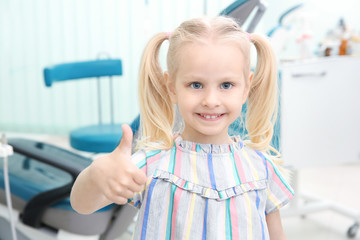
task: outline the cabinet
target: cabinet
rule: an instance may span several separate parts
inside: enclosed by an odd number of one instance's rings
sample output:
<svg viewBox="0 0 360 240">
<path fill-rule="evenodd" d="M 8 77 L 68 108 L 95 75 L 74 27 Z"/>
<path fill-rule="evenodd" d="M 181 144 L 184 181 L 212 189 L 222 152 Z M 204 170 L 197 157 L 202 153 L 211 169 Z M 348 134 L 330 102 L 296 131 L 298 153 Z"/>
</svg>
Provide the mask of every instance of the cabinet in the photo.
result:
<svg viewBox="0 0 360 240">
<path fill-rule="evenodd" d="M 351 162 L 360 162 L 360 58 L 344 57 L 331 57 L 287 64 L 282 66 L 281 103 L 281 150 L 285 163 L 294 167 L 292 182 L 296 194 L 288 209 L 282 212 L 282 216 L 304 215 L 322 210 L 331 210 L 355 220 L 354 224 L 347 231 L 347 237 L 354 237 L 360 225 L 360 213 L 334 202 L 299 192 L 298 170 L 305 167 L 315 167 L 323 165 L 333 165 Z"/>
<path fill-rule="evenodd" d="M 281 67 L 281 79 L 281 150 L 285 163 L 298 168 L 317 166 L 325 164 L 338 164 L 350 162 L 360 162 L 360 58 L 348 57 L 331 57 L 286 64 Z"/>
</svg>

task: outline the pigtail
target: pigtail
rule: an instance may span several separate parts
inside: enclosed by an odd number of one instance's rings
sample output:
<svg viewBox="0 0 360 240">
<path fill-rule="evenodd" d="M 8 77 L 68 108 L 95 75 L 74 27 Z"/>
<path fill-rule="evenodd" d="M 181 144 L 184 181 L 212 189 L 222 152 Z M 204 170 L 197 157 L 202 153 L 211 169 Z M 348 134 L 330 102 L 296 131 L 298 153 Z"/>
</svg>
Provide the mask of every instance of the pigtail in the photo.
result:
<svg viewBox="0 0 360 240">
<path fill-rule="evenodd" d="M 164 79 L 163 71 L 160 64 L 159 57 L 159 53 L 161 45 L 168 37 L 166 33 L 159 33 L 150 40 L 144 51 L 140 67 L 139 83 L 140 111 L 141 122 L 140 127 L 140 135 L 136 149 L 144 148 L 161 149 L 166 149 L 171 148 L 173 144 L 172 129 L 174 118 L 174 108 L 171 102 Z"/>
<path fill-rule="evenodd" d="M 250 40 L 254 45 L 257 51 L 257 63 L 250 89 L 248 100 L 248 108 L 246 116 L 246 126 L 250 140 L 248 143 L 249 146 L 255 149 L 266 152 L 270 155 L 276 154 L 278 158 L 279 156 L 278 151 L 270 145 L 273 135 L 273 129 L 276 121 L 278 109 L 278 101 L 277 70 L 275 57 L 271 47 L 267 40 L 258 34 L 251 34 Z"/>
</svg>

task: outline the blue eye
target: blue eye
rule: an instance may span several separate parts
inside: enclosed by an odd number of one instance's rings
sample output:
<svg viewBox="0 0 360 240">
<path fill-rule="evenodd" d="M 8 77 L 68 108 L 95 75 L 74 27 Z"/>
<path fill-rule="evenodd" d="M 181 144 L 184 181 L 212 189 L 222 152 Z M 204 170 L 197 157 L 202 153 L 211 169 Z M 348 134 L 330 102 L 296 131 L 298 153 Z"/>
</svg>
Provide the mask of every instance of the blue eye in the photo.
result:
<svg viewBox="0 0 360 240">
<path fill-rule="evenodd" d="M 226 83 L 222 83 L 220 87 L 222 89 L 228 89 L 232 88 L 233 84 L 232 84 L 228 82 L 224 82 Z"/>
<path fill-rule="evenodd" d="M 202 88 L 202 84 L 198 82 L 194 82 L 190 84 L 190 87 L 194 89 L 201 89 Z"/>
</svg>

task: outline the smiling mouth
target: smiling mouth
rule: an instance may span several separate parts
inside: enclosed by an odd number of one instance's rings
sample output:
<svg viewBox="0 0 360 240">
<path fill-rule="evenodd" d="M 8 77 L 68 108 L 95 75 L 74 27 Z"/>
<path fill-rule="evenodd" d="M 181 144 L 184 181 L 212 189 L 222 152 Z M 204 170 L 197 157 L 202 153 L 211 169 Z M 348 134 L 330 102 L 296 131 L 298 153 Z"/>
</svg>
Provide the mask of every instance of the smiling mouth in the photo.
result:
<svg viewBox="0 0 360 240">
<path fill-rule="evenodd" d="M 223 116 L 225 114 L 198 114 L 199 116 L 207 120 L 215 120 Z"/>
</svg>

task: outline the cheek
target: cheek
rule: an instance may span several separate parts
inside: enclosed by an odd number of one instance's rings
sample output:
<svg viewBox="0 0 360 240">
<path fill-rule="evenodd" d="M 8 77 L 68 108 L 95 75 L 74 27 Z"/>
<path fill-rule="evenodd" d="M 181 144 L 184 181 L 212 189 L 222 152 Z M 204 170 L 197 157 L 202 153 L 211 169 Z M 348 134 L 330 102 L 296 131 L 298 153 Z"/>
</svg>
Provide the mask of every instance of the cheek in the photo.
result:
<svg viewBox="0 0 360 240">
<path fill-rule="evenodd" d="M 241 89 L 237 89 L 236 92 L 231 93 L 233 94 L 228 94 L 227 97 L 230 103 L 235 104 L 240 104 L 242 105 L 245 101 L 246 103 L 247 97 L 247 93 L 246 89 L 242 88 Z"/>
<path fill-rule="evenodd" d="M 238 94 L 230 95 L 226 97 L 226 104 L 231 110 L 234 114 L 235 115 L 240 115 L 241 113 L 243 104 L 246 102 L 246 96 L 243 95 L 241 90 L 241 95 L 240 93 Z"/>
<path fill-rule="evenodd" d="M 246 89 L 242 89 L 242 90 L 239 94 L 240 103 L 243 104 L 246 102 L 248 94 L 248 90 Z"/>
<path fill-rule="evenodd" d="M 187 114 L 190 112 L 194 111 L 197 106 L 198 106 L 198 102 L 194 96 L 190 94 L 186 94 L 185 92 L 182 94 L 178 95 L 177 102 L 178 107 L 181 114 Z"/>
<path fill-rule="evenodd" d="M 189 96 L 183 95 L 182 94 L 180 98 L 179 96 L 177 103 L 179 107 L 179 108 L 186 109 L 191 109 L 193 105 L 194 107 L 195 101 Z"/>
</svg>

